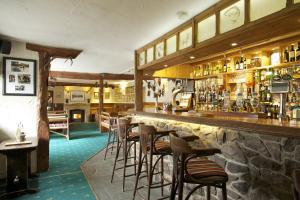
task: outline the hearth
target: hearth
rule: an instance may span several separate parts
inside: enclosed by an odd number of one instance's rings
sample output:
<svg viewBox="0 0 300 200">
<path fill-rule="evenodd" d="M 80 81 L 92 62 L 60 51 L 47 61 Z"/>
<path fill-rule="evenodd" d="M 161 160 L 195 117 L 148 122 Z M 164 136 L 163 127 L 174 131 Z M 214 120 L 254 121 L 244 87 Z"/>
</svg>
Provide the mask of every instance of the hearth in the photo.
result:
<svg viewBox="0 0 300 200">
<path fill-rule="evenodd" d="M 85 110 L 81 109 L 72 109 L 74 110 L 70 110 L 70 118 L 69 116 L 70 120 L 69 118 L 70 123 L 75 122 L 84 122 L 85 120 Z"/>
</svg>

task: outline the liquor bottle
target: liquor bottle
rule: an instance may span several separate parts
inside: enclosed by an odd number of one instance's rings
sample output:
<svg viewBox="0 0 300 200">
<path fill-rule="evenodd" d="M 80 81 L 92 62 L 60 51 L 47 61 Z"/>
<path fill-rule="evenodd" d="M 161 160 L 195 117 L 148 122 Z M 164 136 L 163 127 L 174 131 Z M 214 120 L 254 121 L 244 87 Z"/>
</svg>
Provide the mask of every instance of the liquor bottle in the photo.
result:
<svg viewBox="0 0 300 200">
<path fill-rule="evenodd" d="M 300 61 L 300 42 L 298 42 L 298 47 L 296 51 L 296 61 Z"/>
<path fill-rule="evenodd" d="M 284 63 L 285 63 L 289 62 L 289 55 L 288 48 L 286 48 L 284 52 Z"/>
<path fill-rule="evenodd" d="M 275 81 L 280 81 L 281 79 L 281 77 L 278 71 L 279 70 L 275 70 L 274 72 L 273 79 Z"/>
<path fill-rule="evenodd" d="M 243 57 L 240 58 L 239 69 L 242 70 L 244 69 L 244 61 Z"/>
<path fill-rule="evenodd" d="M 239 61 L 237 60 L 235 65 L 235 69 L 238 70 L 240 69 Z"/>
<path fill-rule="evenodd" d="M 291 48 L 289 54 L 290 62 L 295 62 L 295 54 L 294 45 L 291 45 Z"/>
<path fill-rule="evenodd" d="M 223 67 L 223 72 L 226 73 L 227 71 L 227 63 L 225 59 Z"/>
<path fill-rule="evenodd" d="M 272 100 L 272 96 L 270 91 L 267 86 L 265 90 L 266 92 L 266 100 L 267 102 L 271 102 Z"/>
</svg>

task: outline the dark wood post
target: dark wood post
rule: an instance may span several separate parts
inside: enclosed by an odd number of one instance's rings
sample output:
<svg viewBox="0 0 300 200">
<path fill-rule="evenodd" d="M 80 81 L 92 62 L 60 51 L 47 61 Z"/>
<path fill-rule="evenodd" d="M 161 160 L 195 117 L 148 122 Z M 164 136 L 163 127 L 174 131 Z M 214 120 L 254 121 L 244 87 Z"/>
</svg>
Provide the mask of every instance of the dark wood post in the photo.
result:
<svg viewBox="0 0 300 200">
<path fill-rule="evenodd" d="M 37 160 L 38 160 L 37 164 L 37 168 L 38 172 L 43 172 L 48 170 L 49 166 L 49 123 L 47 115 L 48 93 L 48 81 L 50 66 L 51 59 L 48 53 L 44 52 L 39 52 L 39 74 L 38 101 L 38 140 Z"/>
<path fill-rule="evenodd" d="M 136 51 L 135 52 L 135 72 L 134 76 L 135 80 L 135 110 L 138 111 L 143 111 L 143 72 L 142 70 L 138 70 L 138 55 Z"/>
</svg>

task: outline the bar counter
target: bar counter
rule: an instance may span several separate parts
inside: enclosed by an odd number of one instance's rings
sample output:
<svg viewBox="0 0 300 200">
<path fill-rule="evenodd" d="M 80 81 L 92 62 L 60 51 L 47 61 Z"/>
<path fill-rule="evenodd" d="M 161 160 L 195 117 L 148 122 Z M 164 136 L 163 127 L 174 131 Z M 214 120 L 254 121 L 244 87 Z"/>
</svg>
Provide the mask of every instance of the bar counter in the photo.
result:
<svg viewBox="0 0 300 200">
<path fill-rule="evenodd" d="M 142 112 L 131 111 L 134 121 L 143 123 L 154 126 L 159 130 L 174 130 L 180 135 L 196 135 L 203 143 L 221 150 L 222 154 L 215 155 L 210 158 L 222 166 L 229 175 L 229 180 L 227 184 L 228 197 L 235 200 L 248 199 L 274 199 L 293 200 L 291 186 L 292 182 L 291 175 L 294 170 L 300 168 L 300 122 L 292 121 L 283 121 L 257 118 L 257 115 L 242 113 L 222 113 L 204 112 L 200 113 L 186 112 L 167 112 L 161 111 L 155 112 L 154 109 L 147 108 Z M 220 199 L 220 191 L 213 193 L 213 199 Z M 205 198 L 204 192 L 200 193 L 193 198 L 198 199 Z M 171 167 L 173 162 L 169 161 L 165 166 Z"/>
<path fill-rule="evenodd" d="M 139 111 L 133 111 L 130 113 L 142 116 L 164 119 L 172 120 L 190 123 L 200 124 L 220 127 L 256 133 L 283 137 L 300 138 L 300 121 L 292 120 L 286 121 L 288 120 L 281 121 L 277 119 L 270 119 L 258 118 L 256 114 L 240 113 L 211 112 L 176 112 L 156 111 L 152 108 L 146 108 L 143 112 Z"/>
</svg>

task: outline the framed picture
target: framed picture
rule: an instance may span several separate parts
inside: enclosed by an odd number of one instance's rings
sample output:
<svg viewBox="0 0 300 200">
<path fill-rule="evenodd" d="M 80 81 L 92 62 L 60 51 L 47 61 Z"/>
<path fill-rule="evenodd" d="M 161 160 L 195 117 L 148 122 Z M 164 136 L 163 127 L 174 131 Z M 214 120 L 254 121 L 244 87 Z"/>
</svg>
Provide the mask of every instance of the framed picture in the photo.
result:
<svg viewBox="0 0 300 200">
<path fill-rule="evenodd" d="M 35 96 L 36 94 L 36 60 L 17 58 L 7 57 L 3 57 L 3 95 L 20 96 Z"/>
<path fill-rule="evenodd" d="M 71 99 L 70 97 L 71 102 L 84 102 L 85 100 L 85 92 L 83 91 L 71 91 Z"/>
<path fill-rule="evenodd" d="M 99 92 L 94 92 L 94 99 L 99 99 Z"/>
<path fill-rule="evenodd" d="M 110 99 L 110 92 L 104 92 L 104 99 Z"/>
<path fill-rule="evenodd" d="M 193 31 L 192 27 L 190 27 L 184 30 L 185 31 L 180 32 L 179 37 L 179 48 L 180 50 L 188 47 L 192 46 L 192 31 Z"/>
<path fill-rule="evenodd" d="M 163 57 L 164 55 L 164 42 L 162 42 L 158 43 L 155 47 L 155 59 L 159 59 Z"/>
</svg>

